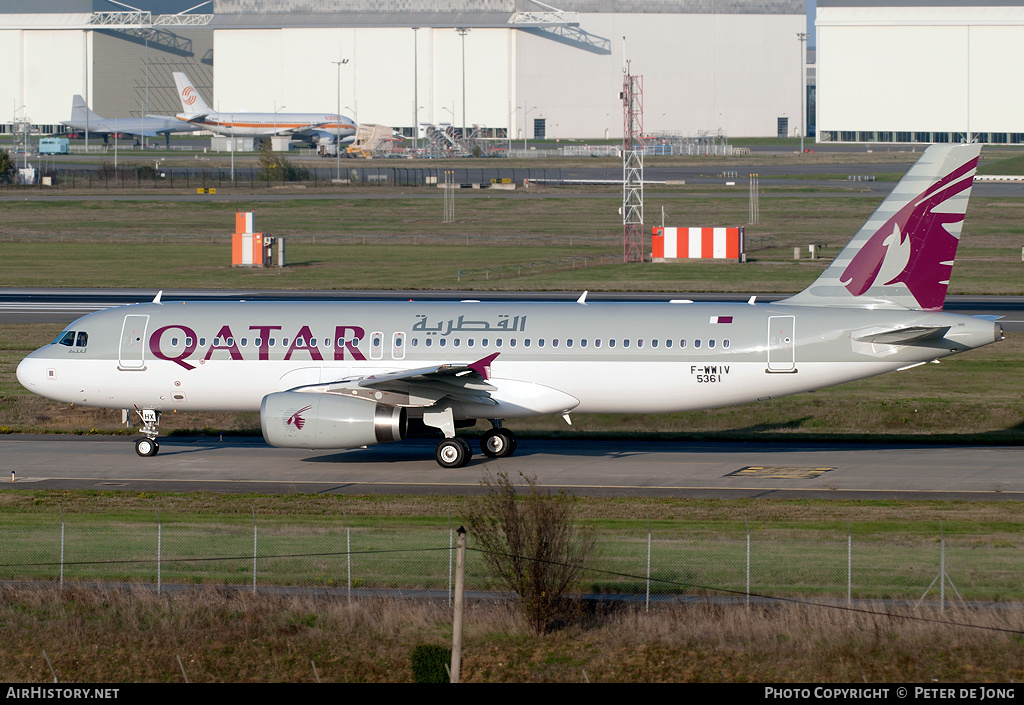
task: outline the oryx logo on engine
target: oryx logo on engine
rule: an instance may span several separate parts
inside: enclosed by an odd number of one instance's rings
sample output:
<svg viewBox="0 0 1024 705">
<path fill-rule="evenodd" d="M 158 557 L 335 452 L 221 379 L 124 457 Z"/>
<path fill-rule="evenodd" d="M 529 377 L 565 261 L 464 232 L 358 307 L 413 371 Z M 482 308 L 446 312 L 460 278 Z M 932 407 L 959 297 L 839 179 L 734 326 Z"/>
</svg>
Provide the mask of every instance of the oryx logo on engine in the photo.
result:
<svg viewBox="0 0 1024 705">
<path fill-rule="evenodd" d="M 286 421 L 286 425 L 293 425 L 300 431 L 305 425 L 306 421 L 302 414 L 306 412 L 312 408 L 312 405 L 308 405 L 293 413 Z"/>
</svg>

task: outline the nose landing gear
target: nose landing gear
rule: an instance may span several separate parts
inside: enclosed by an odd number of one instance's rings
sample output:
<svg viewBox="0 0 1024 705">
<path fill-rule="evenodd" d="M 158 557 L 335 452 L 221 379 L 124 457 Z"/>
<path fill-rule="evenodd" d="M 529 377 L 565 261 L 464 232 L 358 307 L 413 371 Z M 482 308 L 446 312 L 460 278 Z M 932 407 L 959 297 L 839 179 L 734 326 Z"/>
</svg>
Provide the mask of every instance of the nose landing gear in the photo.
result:
<svg viewBox="0 0 1024 705">
<path fill-rule="evenodd" d="M 151 457 L 155 455 L 159 452 L 159 444 L 156 439 L 158 435 L 158 427 L 160 420 L 160 412 L 152 409 L 145 409 L 140 412 L 136 411 L 142 419 L 144 424 L 140 431 L 145 437 L 137 440 L 135 446 L 136 453 L 142 457 Z"/>
</svg>

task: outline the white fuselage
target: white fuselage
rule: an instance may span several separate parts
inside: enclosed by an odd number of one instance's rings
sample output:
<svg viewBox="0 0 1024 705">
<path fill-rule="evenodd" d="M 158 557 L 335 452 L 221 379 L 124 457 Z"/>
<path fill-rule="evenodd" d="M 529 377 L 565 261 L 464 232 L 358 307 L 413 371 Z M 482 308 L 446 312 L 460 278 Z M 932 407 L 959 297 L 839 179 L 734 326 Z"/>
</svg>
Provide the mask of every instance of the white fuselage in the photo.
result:
<svg viewBox="0 0 1024 705">
<path fill-rule="evenodd" d="M 177 302 L 128 306 L 91 314 L 71 324 L 64 337 L 26 357 L 18 367 L 18 380 L 29 390 L 52 399 L 91 406 L 127 409 L 257 411 L 266 394 L 448 364 L 468 364 L 497 352 L 489 370 L 490 401 L 457 400 L 452 405 L 456 418 L 510 418 L 572 411 L 594 413 L 660 413 L 725 406 L 801 392 L 908 367 L 999 340 L 999 327 L 988 320 L 935 312 L 822 308 L 767 304 L 383 302 L 198 303 Z M 875 333 L 914 326 L 948 327 L 949 331 L 925 343 L 905 345 L 864 342 Z M 424 409 L 409 408 L 414 417 Z"/>
</svg>

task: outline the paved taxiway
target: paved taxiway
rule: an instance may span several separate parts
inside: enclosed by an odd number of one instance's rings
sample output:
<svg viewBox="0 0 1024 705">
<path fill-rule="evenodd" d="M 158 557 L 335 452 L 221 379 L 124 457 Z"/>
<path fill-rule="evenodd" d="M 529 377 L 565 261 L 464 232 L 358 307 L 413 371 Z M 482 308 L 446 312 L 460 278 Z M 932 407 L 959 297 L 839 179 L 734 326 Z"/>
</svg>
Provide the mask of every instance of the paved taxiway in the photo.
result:
<svg viewBox="0 0 1024 705">
<path fill-rule="evenodd" d="M 477 451 L 469 467 L 443 470 L 433 460 L 433 441 L 421 440 L 341 451 L 311 451 L 271 448 L 258 438 L 163 438 L 158 456 L 139 459 L 129 438 L 13 435 L 0 438 L 0 463 L 6 475 L 15 470 L 14 489 L 95 489 L 141 491 L 193 491 L 287 493 L 395 493 L 466 494 L 480 491 L 479 480 L 488 472 L 504 471 L 514 478 L 519 472 L 537 477 L 539 484 L 594 496 L 675 496 L 737 498 L 925 499 L 1024 500 L 1024 449 L 1013 447 L 890 446 L 790 443 L 595 441 L 521 439 L 516 456 L 498 461 L 487 459 Z"/>
</svg>

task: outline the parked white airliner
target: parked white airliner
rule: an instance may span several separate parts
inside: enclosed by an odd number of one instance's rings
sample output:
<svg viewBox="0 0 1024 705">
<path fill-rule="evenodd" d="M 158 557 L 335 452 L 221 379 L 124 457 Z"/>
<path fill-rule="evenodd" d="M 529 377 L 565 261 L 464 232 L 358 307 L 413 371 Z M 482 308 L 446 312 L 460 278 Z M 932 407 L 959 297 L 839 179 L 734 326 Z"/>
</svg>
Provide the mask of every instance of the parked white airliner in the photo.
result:
<svg viewBox="0 0 1024 705">
<path fill-rule="evenodd" d="M 211 109 L 184 73 L 173 73 L 183 112 L 175 117 L 195 130 L 206 130 L 221 135 L 239 137 L 245 136 L 262 137 L 282 135 L 319 145 L 333 144 L 337 139 L 343 144 L 354 140 L 356 126 L 351 118 L 339 114 L 321 113 L 286 113 L 282 112 L 260 113 L 240 111 L 234 112 L 219 112 Z"/>
<path fill-rule="evenodd" d="M 930 147 L 822 275 L 802 293 L 776 303 L 623 303 L 551 302 L 161 302 L 106 309 L 75 321 L 50 344 L 28 355 L 17 368 L 18 381 L 35 393 L 68 403 L 133 410 L 144 422 L 135 450 L 143 457 L 156 454 L 159 417 L 170 410 L 260 410 L 264 438 L 274 446 L 319 449 L 348 448 L 404 439 L 408 430 L 428 427 L 443 432 L 434 457 L 444 467 L 464 466 L 472 452 L 455 430 L 485 418 L 493 424 L 480 445 L 488 457 L 513 454 L 517 442 L 502 420 L 553 413 L 656 413 L 710 408 L 773 398 L 919 365 L 1003 339 L 1001 326 L 990 319 L 941 312 L 980 151 L 978 145 Z"/>
</svg>

